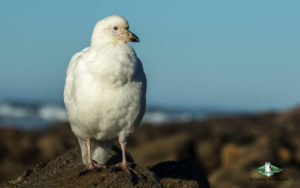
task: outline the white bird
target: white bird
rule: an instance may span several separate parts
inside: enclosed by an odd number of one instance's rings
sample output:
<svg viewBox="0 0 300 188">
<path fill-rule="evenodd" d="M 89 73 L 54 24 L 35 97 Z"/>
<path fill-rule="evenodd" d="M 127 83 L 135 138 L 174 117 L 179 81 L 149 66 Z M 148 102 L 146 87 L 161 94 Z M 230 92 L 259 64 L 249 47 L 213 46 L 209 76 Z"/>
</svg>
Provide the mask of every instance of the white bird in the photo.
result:
<svg viewBox="0 0 300 188">
<path fill-rule="evenodd" d="M 127 164 L 125 154 L 126 139 L 136 128 L 144 115 L 146 103 L 146 78 L 142 65 L 133 48 L 125 42 L 139 42 L 138 37 L 128 30 L 129 26 L 125 18 L 115 15 L 104 18 L 95 25 L 91 40 L 90 46 L 77 53 L 71 59 L 67 71 L 64 93 L 64 100 L 68 116 L 72 130 L 77 137 L 81 148 L 83 163 L 87 165 L 86 169 L 89 170 L 96 168 L 105 168 L 108 152 L 115 141 L 119 141 L 122 151 L 122 162 L 117 165 L 130 175 L 130 171 L 136 174 L 138 173 Z"/>
</svg>

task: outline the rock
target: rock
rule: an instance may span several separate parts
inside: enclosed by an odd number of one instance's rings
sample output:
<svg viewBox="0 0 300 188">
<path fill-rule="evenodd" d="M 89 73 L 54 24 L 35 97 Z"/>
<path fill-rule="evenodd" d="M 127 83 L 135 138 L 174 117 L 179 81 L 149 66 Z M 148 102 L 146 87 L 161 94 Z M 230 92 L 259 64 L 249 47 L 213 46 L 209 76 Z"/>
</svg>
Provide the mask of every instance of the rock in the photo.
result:
<svg viewBox="0 0 300 188">
<path fill-rule="evenodd" d="M 195 145 L 195 153 L 198 160 L 202 163 L 206 170 L 210 171 L 214 169 L 217 165 L 219 158 L 218 160 L 218 156 L 217 147 L 212 142 L 213 141 L 206 141 L 197 142 Z"/>
<path fill-rule="evenodd" d="M 280 124 L 284 125 L 285 124 L 291 123 L 298 124 L 299 126 L 300 122 L 300 106 L 297 107 L 292 109 L 285 112 L 284 112 L 277 117 L 275 121 Z"/>
<path fill-rule="evenodd" d="M 154 139 L 146 143 L 140 144 L 141 145 L 134 147 L 136 148 L 130 148 L 128 149 L 137 160 L 135 161 L 139 164 L 143 164 L 141 165 L 147 166 L 155 164 L 161 161 L 174 160 L 179 160 L 185 157 L 181 156 L 187 152 L 185 151 L 183 152 L 184 149 L 188 147 L 189 140 L 189 135 L 186 133 L 178 133 L 176 134 L 162 137 Z"/>
<path fill-rule="evenodd" d="M 159 163 L 156 165 L 150 168 L 150 170 L 154 172 L 164 187 L 168 188 L 179 187 L 185 188 L 194 187 L 204 188 L 209 187 L 209 184 L 203 171 L 195 160 L 191 159 L 184 159 L 186 160 L 176 161 L 168 161 Z"/>
<path fill-rule="evenodd" d="M 283 163 L 287 163 L 291 161 L 292 156 L 290 150 L 284 147 L 282 147 L 278 149 L 278 154 L 280 158 L 280 159 Z"/>
<path fill-rule="evenodd" d="M 136 177 L 132 180 L 122 171 L 115 172 L 111 166 L 121 161 L 121 152 L 117 147 L 113 147 L 112 151 L 109 156 L 108 165 L 108 169 L 103 170 L 98 172 L 94 171 L 89 172 L 79 177 L 79 173 L 83 170 L 84 166 L 81 161 L 81 155 L 79 147 L 76 148 L 58 157 L 46 165 L 38 164 L 34 169 L 25 171 L 22 176 L 18 177 L 18 178 L 3 185 L 2 187 L 70 187 L 74 188 L 79 187 L 99 187 L 103 188 L 118 187 L 147 187 L 151 188 L 170 187 L 209 187 L 206 177 L 203 171 L 194 161 L 190 160 L 175 162 L 177 161 L 159 163 L 149 169 L 134 164 L 131 156 L 127 153 L 128 160 L 133 168 L 143 175 L 145 178 L 139 179 Z"/>
<path fill-rule="evenodd" d="M 41 157 L 47 159 L 52 159 L 56 156 L 61 153 L 63 153 L 64 149 L 63 145 L 61 144 L 62 142 L 57 140 L 56 136 L 54 135 L 47 135 L 45 136 L 40 138 L 37 142 L 37 146 L 39 150 L 42 155 Z"/>
<path fill-rule="evenodd" d="M 233 166 L 233 165 L 236 161 L 240 157 L 242 153 L 242 149 L 234 144 L 228 144 L 224 146 L 221 153 L 221 162 L 224 168 L 229 168 Z"/>
</svg>

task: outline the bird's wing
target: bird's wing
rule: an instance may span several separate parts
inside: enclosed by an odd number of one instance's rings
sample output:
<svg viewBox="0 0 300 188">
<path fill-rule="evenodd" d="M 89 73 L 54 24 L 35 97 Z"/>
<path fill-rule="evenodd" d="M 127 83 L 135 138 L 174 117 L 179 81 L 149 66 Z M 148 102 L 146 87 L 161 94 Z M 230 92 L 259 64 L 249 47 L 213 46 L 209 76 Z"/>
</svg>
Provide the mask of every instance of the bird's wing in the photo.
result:
<svg viewBox="0 0 300 188">
<path fill-rule="evenodd" d="M 141 97 L 145 99 L 143 100 L 142 101 L 142 102 L 140 110 L 135 119 L 134 125 L 138 125 L 142 119 L 144 115 L 146 107 L 146 99 L 147 81 L 146 77 L 141 60 L 138 57 L 137 62 L 137 67 L 136 74 L 134 76 L 133 81 L 142 83 L 142 95 Z"/>
<path fill-rule="evenodd" d="M 147 81 L 145 73 L 143 67 L 141 60 L 138 57 L 137 59 L 137 67 L 136 74 L 134 76 L 133 80 L 139 82 L 143 83 L 142 88 L 143 86 L 142 90 L 145 95 L 147 88 Z"/>
<path fill-rule="evenodd" d="M 64 97 L 65 103 L 67 103 L 71 101 L 73 97 L 73 90 L 74 92 L 73 85 L 74 84 L 73 81 L 74 77 L 73 73 L 75 68 L 78 63 L 82 58 L 82 55 L 87 52 L 89 48 L 88 47 L 73 55 L 68 66 L 66 73 L 67 74 L 66 79 L 65 87 L 64 92 Z"/>
</svg>

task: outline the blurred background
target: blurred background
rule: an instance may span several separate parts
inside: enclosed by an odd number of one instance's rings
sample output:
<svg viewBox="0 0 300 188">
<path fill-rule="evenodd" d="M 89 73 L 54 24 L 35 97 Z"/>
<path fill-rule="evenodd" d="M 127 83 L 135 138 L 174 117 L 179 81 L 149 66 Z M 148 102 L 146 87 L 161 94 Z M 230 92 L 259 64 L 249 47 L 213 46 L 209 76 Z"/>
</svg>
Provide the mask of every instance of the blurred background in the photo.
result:
<svg viewBox="0 0 300 188">
<path fill-rule="evenodd" d="M 247 175 L 236 181 L 221 175 L 220 169 L 227 165 L 223 158 L 224 147 L 229 143 L 229 159 L 231 155 L 240 157 L 239 152 L 246 152 L 238 147 L 250 148 L 260 135 L 262 140 L 266 140 L 264 151 L 268 151 L 272 138 L 281 142 L 274 145 L 266 159 L 276 161 L 278 165 L 295 166 L 300 164 L 300 144 L 296 139 L 288 140 L 290 133 L 296 134 L 300 99 L 299 75 L 300 65 L 299 47 L 300 39 L 299 8 L 300 2 L 272 0 L 260 1 L 165 1 L 161 2 L 139 1 L 56 1 L 14 1 L 2 0 L 0 4 L 0 19 L 1 23 L 0 38 L 0 125 L 1 129 L 0 162 L 1 169 L 7 169 L 0 176 L 1 181 L 7 180 L 38 161 L 47 161 L 77 144 L 70 132 L 63 103 L 63 91 L 65 80 L 65 74 L 69 61 L 73 54 L 88 46 L 95 23 L 104 17 L 115 14 L 125 17 L 129 22 L 131 30 L 139 37 L 141 42 L 136 44 L 131 43 L 142 62 L 148 79 L 147 110 L 140 133 L 145 129 L 156 131 L 178 126 L 178 133 L 182 134 L 182 129 L 189 135 L 191 131 L 199 131 L 199 135 L 204 133 L 211 134 L 212 138 L 205 140 L 192 140 L 195 156 L 201 163 L 211 160 L 211 156 L 204 160 L 201 152 L 197 154 L 197 143 L 206 147 L 217 157 L 210 167 L 205 166 L 211 184 L 217 186 L 217 181 L 223 178 L 240 186 L 237 182 L 246 182 L 243 186 L 249 185 Z M 51 148 L 45 151 L 44 147 L 49 145 L 57 131 L 71 140 L 61 139 L 62 144 L 52 143 L 57 150 Z M 244 172 L 251 165 L 264 164 L 264 159 L 254 158 L 239 169 Z M 25 153 L 30 151 L 38 157 L 32 159 L 20 158 L 20 153 L 23 149 Z M 234 132 L 243 129 L 240 138 L 235 141 Z M 173 155 L 164 159 L 180 159 L 179 155 Z M 131 140 L 138 139 L 136 133 Z M 280 156 L 288 156 L 284 161 Z M 136 150 L 135 155 L 139 155 L 140 151 Z M 153 163 L 143 161 L 147 165 Z"/>
</svg>

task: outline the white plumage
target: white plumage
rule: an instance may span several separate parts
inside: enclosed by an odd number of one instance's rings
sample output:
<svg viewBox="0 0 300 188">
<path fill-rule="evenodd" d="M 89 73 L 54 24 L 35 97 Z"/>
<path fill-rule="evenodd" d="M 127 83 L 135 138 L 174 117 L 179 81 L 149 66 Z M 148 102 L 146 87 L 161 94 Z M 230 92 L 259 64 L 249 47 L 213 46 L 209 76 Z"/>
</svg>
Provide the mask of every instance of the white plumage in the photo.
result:
<svg viewBox="0 0 300 188">
<path fill-rule="evenodd" d="M 146 79 L 141 61 L 138 58 L 133 48 L 126 43 L 130 41 L 134 42 L 138 42 L 138 38 L 128 30 L 128 24 L 126 20 L 119 16 L 110 16 L 96 23 L 92 37 L 90 46 L 77 53 L 72 57 L 68 67 L 64 93 L 64 100 L 68 116 L 72 130 L 77 137 L 79 141 L 82 152 L 83 163 L 87 164 L 90 163 L 88 155 L 88 140 L 90 140 L 91 147 L 90 148 L 92 160 L 95 160 L 99 164 L 104 164 L 107 160 L 107 154 L 113 143 L 117 140 L 121 143 L 126 143 L 126 139 L 135 129 L 140 122 L 145 112 L 146 98 Z"/>
</svg>

